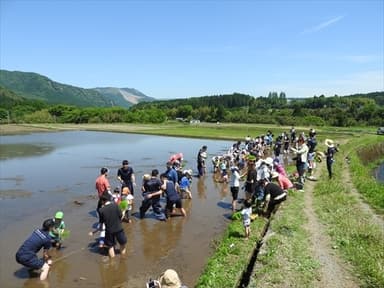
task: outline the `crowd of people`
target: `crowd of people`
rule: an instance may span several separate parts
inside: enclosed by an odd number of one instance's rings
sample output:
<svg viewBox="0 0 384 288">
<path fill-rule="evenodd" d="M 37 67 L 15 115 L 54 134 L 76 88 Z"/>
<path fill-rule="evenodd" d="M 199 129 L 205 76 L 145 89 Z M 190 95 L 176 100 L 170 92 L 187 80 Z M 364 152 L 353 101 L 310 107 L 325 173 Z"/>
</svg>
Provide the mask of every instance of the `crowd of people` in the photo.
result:
<svg viewBox="0 0 384 288">
<path fill-rule="evenodd" d="M 214 173 L 220 175 L 215 179 L 225 185 L 229 183 L 232 196 L 232 210 L 235 214 L 239 209 L 243 219 L 245 238 L 248 238 L 250 233 L 249 228 L 252 214 L 269 218 L 275 213 L 281 203 L 287 199 L 289 189 L 303 191 L 306 179 L 315 181 L 314 171 L 316 167 L 316 162 L 321 162 L 325 157 L 329 178 L 332 179 L 332 165 L 334 161 L 334 155 L 338 150 L 332 139 L 325 139 L 326 151 L 322 152 L 317 149 L 317 132 L 311 128 L 307 136 L 305 132 L 298 133 L 293 126 L 289 133 L 285 132 L 275 138 L 269 129 L 266 134 L 253 138 L 246 136 L 244 144 L 240 141 L 233 144 L 225 154 L 212 156 L 212 164 Z M 290 157 L 295 164 L 296 171 L 289 176 L 283 165 L 283 157 Z M 245 191 L 243 199 L 239 199 L 239 192 L 242 187 Z M 237 202 L 243 202 L 242 208 L 237 209 Z M 243 179 L 245 184 L 240 186 Z"/>
<path fill-rule="evenodd" d="M 212 156 L 212 166 L 215 179 L 223 185 L 229 185 L 232 198 L 232 210 L 234 214 L 239 212 L 243 220 L 245 239 L 250 237 L 250 225 L 253 215 L 269 218 L 276 212 L 280 204 L 286 200 L 290 189 L 303 190 L 306 179 L 315 180 L 313 172 L 316 167 L 316 162 L 325 157 L 329 178 L 333 177 L 332 166 L 335 154 L 338 150 L 333 141 L 329 139 L 324 140 L 327 147 L 326 152 L 317 151 L 316 131 L 312 128 L 307 135 L 303 132 L 297 135 L 293 126 L 289 134 L 285 132 L 275 138 L 271 131 L 267 131 L 266 135 L 261 135 L 254 138 L 247 136 L 244 142 L 238 141 L 231 146 L 225 154 Z M 94 231 L 89 232 L 90 236 L 99 233 L 98 244 L 101 249 L 106 249 L 110 258 L 114 258 L 117 251 L 123 256 L 126 252 L 127 237 L 124 231 L 123 222 L 131 223 L 135 189 L 137 190 L 137 185 L 134 170 L 129 164 L 128 160 L 123 160 L 116 176 L 121 185 L 112 190 L 108 177 L 109 169 L 105 167 L 101 168 L 100 173 L 95 182 L 98 199 L 96 211 L 99 219 L 99 223 Z M 157 169 L 153 169 L 150 174 L 144 174 L 140 188 L 142 202 L 138 212 L 138 218 L 143 219 L 151 206 L 156 219 L 166 222 L 169 217 L 186 215 L 182 199 L 192 200 L 191 186 L 193 174 L 192 170 L 186 170 L 183 166 L 183 153 L 177 153 L 168 159 L 165 170 L 161 175 Z M 52 246 L 60 249 L 62 240 L 61 236 L 65 228 L 63 211 L 58 211 L 53 218 L 44 221 L 41 229 L 36 229 L 16 253 L 16 261 L 30 269 L 41 271 L 40 280 L 46 279 L 52 262 L 48 252 Z M 204 145 L 199 150 L 197 156 L 197 177 L 203 177 L 207 172 L 207 151 L 208 147 Z M 289 156 L 295 161 L 296 172 L 291 175 L 287 174 L 282 159 Z M 37 253 L 43 248 L 43 258 L 39 260 Z M 241 189 L 245 191 L 243 199 L 239 199 Z M 165 198 L 165 205 L 162 205 L 161 198 Z M 115 250 L 118 242 L 120 250 Z M 242 203 L 242 207 L 238 207 L 238 203 Z M 161 282 L 155 281 L 156 285 Z"/>
</svg>

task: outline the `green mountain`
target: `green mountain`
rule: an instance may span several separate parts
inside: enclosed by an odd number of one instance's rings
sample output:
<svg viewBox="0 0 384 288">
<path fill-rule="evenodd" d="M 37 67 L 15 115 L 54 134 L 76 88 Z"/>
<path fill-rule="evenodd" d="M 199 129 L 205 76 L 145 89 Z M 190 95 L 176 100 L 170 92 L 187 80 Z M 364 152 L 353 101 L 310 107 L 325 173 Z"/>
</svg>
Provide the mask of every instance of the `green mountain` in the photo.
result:
<svg viewBox="0 0 384 288">
<path fill-rule="evenodd" d="M 36 73 L 15 71 L 0 70 L 0 86 L 1 86 L 27 99 L 40 100 L 50 104 L 61 104 L 72 105 L 82 107 L 109 107 L 114 106 L 129 107 L 139 102 L 146 101 L 152 101 L 153 99 L 134 89 L 124 88 L 106 88 L 86 89 L 56 82 L 42 75 Z"/>
</svg>

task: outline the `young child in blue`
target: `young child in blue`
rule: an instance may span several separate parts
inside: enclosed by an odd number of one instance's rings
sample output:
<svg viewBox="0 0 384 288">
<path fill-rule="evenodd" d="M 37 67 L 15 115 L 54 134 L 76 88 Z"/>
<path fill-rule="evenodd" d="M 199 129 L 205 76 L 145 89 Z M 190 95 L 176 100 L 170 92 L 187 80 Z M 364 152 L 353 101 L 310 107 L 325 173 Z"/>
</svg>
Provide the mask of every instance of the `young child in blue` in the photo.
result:
<svg viewBox="0 0 384 288">
<path fill-rule="evenodd" d="M 189 199 L 192 199 L 192 194 L 190 189 L 191 185 L 192 175 L 192 171 L 190 170 L 184 170 L 183 172 L 183 176 L 180 181 L 179 187 L 181 196 L 182 196 L 182 199 L 185 193 Z"/>
<path fill-rule="evenodd" d="M 52 239 L 52 246 L 58 248 L 56 249 L 60 249 L 62 244 L 62 235 L 64 231 L 65 227 L 65 224 L 63 219 L 64 215 L 65 214 L 61 211 L 57 211 L 53 220 L 54 222 L 54 226 L 52 230 L 49 233 Z"/>
</svg>

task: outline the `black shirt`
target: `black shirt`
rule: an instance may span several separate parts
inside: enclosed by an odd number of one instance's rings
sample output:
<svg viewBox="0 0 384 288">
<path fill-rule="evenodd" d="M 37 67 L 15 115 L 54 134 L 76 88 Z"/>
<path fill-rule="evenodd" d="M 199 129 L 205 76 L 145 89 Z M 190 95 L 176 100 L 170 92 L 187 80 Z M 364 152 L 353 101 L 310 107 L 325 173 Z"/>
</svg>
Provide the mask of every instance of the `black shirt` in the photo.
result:
<svg viewBox="0 0 384 288">
<path fill-rule="evenodd" d="M 124 167 L 118 169 L 117 176 L 120 176 L 122 180 L 123 180 L 125 184 L 127 184 L 132 181 L 131 180 L 132 175 L 134 172 L 132 167 L 128 166 L 127 169 L 122 168 Z"/>
<path fill-rule="evenodd" d="M 146 192 L 148 193 L 152 193 L 157 192 L 161 190 L 162 183 L 161 182 L 158 178 L 152 178 L 146 182 L 144 186 Z M 158 195 L 153 197 L 151 198 L 153 199 L 160 198 L 160 195 Z"/>
<path fill-rule="evenodd" d="M 113 202 L 108 202 L 99 210 L 100 216 L 100 222 L 105 224 L 106 228 L 106 232 L 111 233 L 115 233 L 120 231 L 123 230 L 123 229 L 121 221 L 122 213 L 119 207 Z"/>
<path fill-rule="evenodd" d="M 284 193 L 285 193 L 283 189 L 278 185 L 274 183 L 271 182 L 267 184 L 264 189 L 265 195 L 265 196 L 269 194 L 271 195 L 271 199 L 273 199 L 278 196 Z"/>
</svg>

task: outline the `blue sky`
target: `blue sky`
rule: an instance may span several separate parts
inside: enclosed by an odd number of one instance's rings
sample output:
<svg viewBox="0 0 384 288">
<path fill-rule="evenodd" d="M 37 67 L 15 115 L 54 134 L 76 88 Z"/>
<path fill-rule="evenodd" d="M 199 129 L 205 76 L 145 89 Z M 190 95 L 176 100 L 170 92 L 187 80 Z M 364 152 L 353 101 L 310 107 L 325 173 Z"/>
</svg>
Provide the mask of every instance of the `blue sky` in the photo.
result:
<svg viewBox="0 0 384 288">
<path fill-rule="evenodd" d="M 303 97 L 343 95 L 384 90 L 384 0 L 346 1 L 139 1 L 36 1 L 0 0 L 0 69 L 34 72 L 44 75 L 55 81 L 85 88 L 102 87 L 124 87 L 135 88 L 149 96 L 157 98 L 183 98 L 239 92 L 255 96 L 267 96 L 270 91 L 285 92 L 288 97 Z"/>
</svg>

